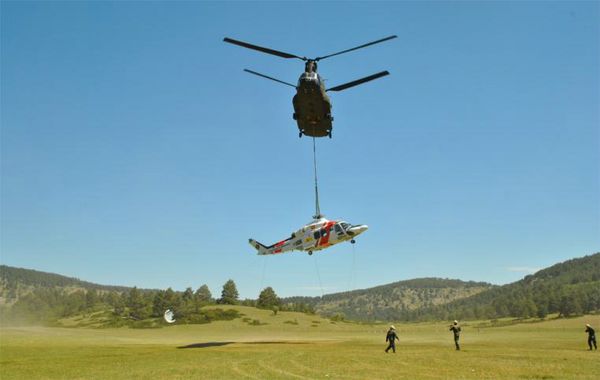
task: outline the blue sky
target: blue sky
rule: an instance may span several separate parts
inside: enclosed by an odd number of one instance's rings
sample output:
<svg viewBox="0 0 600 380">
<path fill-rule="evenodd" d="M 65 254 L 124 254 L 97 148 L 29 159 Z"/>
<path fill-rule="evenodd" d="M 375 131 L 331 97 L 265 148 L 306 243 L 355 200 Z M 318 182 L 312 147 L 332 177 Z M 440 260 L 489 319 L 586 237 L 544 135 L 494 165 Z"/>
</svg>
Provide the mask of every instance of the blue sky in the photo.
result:
<svg viewBox="0 0 600 380">
<path fill-rule="evenodd" d="M 235 279 L 242 297 L 256 297 L 261 289 L 271 285 L 280 296 L 312 295 L 373 286 L 415 277 L 447 277 L 504 284 L 544 266 L 600 251 L 600 30 L 598 2 L 305 2 L 1 2 L 1 263 L 59 273 L 99 283 L 182 290 L 206 283 L 217 297 L 227 279 Z M 282 59 L 221 42 L 225 36 L 300 55 L 318 57 L 393 34 L 399 39 L 322 61 L 318 70 L 331 86 L 387 69 L 392 75 L 333 95 L 334 138 L 317 140 L 321 205 L 324 215 L 371 226 L 355 245 L 343 244 L 311 256 L 301 253 L 258 258 L 246 241 L 250 236 L 268 245 L 287 236 L 313 216 L 312 140 L 298 137 L 292 114 L 293 89 L 242 72 L 245 67 L 294 84 L 303 69 L 302 61 Z"/>
</svg>

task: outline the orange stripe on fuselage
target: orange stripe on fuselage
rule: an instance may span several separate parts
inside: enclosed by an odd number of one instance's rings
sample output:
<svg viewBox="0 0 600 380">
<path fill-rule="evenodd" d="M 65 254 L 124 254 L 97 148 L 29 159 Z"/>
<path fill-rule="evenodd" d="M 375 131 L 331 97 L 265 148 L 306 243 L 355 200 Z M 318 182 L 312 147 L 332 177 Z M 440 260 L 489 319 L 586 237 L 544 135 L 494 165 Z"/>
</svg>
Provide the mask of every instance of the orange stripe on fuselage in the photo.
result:
<svg viewBox="0 0 600 380">
<path fill-rule="evenodd" d="M 287 240 L 282 240 L 284 241 L 281 241 L 275 244 L 274 248 L 278 248 L 284 245 Z M 280 253 L 283 251 L 280 249 L 276 249 L 272 252 L 275 253 Z"/>
<path fill-rule="evenodd" d="M 279 247 L 285 244 L 286 240 L 282 241 L 281 241 L 275 244 L 276 247 Z"/>
<path fill-rule="evenodd" d="M 329 239 L 331 235 L 331 231 L 332 227 L 337 223 L 334 221 L 328 221 L 322 230 L 324 230 L 327 232 L 326 236 L 320 238 L 320 239 L 317 245 L 318 246 L 323 248 L 329 246 Z"/>
</svg>

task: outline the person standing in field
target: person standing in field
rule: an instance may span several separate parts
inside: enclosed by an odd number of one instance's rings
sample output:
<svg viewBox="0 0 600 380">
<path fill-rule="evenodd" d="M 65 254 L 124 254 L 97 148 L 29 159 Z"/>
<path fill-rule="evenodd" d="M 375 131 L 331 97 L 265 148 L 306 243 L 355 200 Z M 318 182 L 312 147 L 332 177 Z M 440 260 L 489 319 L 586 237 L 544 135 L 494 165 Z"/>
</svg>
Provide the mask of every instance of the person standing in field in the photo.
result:
<svg viewBox="0 0 600 380">
<path fill-rule="evenodd" d="M 388 352 L 390 348 L 392 349 L 395 354 L 396 350 L 395 345 L 395 340 L 396 340 L 400 341 L 395 331 L 395 328 L 392 324 L 389 329 L 386 336 L 386 342 L 389 342 L 388 346 L 385 350 L 386 354 Z"/>
<path fill-rule="evenodd" d="M 597 344 L 595 334 L 595 330 L 589 325 L 591 324 L 586 324 L 586 328 L 585 332 L 588 333 L 588 344 L 590 352 L 592 349 L 593 346 L 596 351 L 597 349 Z"/>
<path fill-rule="evenodd" d="M 454 341 L 456 348 L 456 350 L 460 350 L 459 340 L 460 336 L 461 328 L 458 324 L 458 320 L 454 320 L 453 325 L 451 325 L 449 331 L 452 331 L 454 336 Z"/>
</svg>

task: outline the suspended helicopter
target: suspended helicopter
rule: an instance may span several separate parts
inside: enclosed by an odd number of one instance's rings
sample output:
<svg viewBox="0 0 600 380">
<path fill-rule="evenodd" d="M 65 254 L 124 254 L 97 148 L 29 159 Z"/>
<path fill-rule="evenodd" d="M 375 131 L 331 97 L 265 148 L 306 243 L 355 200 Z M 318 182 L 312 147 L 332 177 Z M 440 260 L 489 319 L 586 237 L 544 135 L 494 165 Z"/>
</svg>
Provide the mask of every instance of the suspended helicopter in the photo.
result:
<svg viewBox="0 0 600 380">
<path fill-rule="evenodd" d="M 294 113 L 293 118 L 297 123 L 299 131 L 299 138 L 303 135 L 314 137 L 332 136 L 332 123 L 334 119 L 331 113 L 332 104 L 327 92 L 332 91 L 342 91 L 355 86 L 389 75 L 389 71 L 384 71 L 343 84 L 326 89 L 323 78 L 317 73 L 317 63 L 321 60 L 397 38 L 396 34 L 352 48 L 327 55 L 314 58 L 301 57 L 296 55 L 287 53 L 229 38 L 224 38 L 225 42 L 284 58 L 294 58 L 305 61 L 305 71 L 300 75 L 297 85 L 292 84 L 245 68 L 246 72 L 296 88 L 296 94 L 293 98 Z"/>
<path fill-rule="evenodd" d="M 250 245 L 256 249 L 258 255 L 268 255 L 289 252 L 295 250 L 306 251 L 310 256 L 315 251 L 321 250 L 349 240 L 351 244 L 355 243 L 354 238 L 368 229 L 368 225 L 352 225 L 344 221 L 328 220 L 319 214 L 314 220 L 299 229 L 288 238 L 278 242 L 268 247 L 253 239 L 249 239 Z"/>
</svg>

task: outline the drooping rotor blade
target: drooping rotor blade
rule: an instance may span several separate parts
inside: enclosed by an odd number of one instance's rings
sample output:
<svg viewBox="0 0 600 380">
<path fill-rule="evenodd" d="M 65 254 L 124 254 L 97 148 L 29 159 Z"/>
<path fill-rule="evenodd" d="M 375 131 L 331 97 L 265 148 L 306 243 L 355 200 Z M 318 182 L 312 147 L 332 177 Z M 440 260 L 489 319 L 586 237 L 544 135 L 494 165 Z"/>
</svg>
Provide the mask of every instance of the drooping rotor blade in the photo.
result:
<svg viewBox="0 0 600 380">
<path fill-rule="evenodd" d="M 337 86 L 327 89 L 327 91 L 341 91 L 361 84 L 389 75 L 389 71 L 383 71 L 378 73 L 350 82 Z"/>
<path fill-rule="evenodd" d="M 244 42 L 225 37 L 223 41 L 226 42 L 247 48 L 259 51 L 277 56 L 284 58 L 296 58 L 305 61 L 308 59 L 305 57 L 301 57 L 291 54 L 271 49 L 251 44 Z"/>
<path fill-rule="evenodd" d="M 275 81 L 292 87 L 296 88 L 296 86 L 292 84 L 288 83 L 266 75 L 253 71 L 252 70 L 244 69 L 244 71 L 261 77 Z"/>
<path fill-rule="evenodd" d="M 350 49 L 345 50 L 335 53 L 320 57 L 315 58 L 315 61 L 317 61 L 334 56 L 342 54 L 359 49 L 366 47 L 386 41 L 393 39 L 398 37 L 396 35 L 392 35 L 382 39 L 364 44 Z"/>
</svg>

